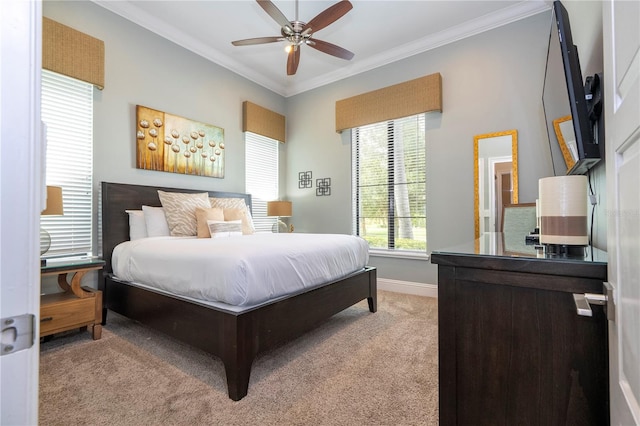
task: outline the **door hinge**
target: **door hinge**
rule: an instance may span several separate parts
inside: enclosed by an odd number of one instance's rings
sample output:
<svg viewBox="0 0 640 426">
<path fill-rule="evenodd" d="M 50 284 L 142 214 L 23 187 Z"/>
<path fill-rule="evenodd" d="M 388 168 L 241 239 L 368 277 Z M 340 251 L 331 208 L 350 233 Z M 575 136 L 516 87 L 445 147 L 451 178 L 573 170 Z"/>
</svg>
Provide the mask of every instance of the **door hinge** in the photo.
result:
<svg viewBox="0 0 640 426">
<path fill-rule="evenodd" d="M 19 316 L 3 318 L 0 321 L 1 327 L 1 335 L 0 356 L 11 354 L 32 347 L 35 341 L 35 315 L 31 314 L 25 314 Z"/>
</svg>

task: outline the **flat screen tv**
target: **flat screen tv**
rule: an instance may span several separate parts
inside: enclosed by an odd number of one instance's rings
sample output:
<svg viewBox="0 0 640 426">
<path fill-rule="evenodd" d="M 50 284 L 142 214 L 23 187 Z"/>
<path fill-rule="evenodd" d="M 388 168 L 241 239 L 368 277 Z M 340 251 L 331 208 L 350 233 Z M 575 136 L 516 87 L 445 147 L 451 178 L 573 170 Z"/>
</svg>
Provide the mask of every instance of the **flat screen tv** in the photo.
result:
<svg viewBox="0 0 640 426">
<path fill-rule="evenodd" d="M 585 174 L 601 160 L 604 147 L 602 113 L 601 75 L 596 74 L 583 81 L 577 48 L 573 43 L 568 13 L 560 1 L 556 0 L 553 4 L 553 9 L 543 93 L 543 105 L 553 164 L 555 174 Z"/>
</svg>

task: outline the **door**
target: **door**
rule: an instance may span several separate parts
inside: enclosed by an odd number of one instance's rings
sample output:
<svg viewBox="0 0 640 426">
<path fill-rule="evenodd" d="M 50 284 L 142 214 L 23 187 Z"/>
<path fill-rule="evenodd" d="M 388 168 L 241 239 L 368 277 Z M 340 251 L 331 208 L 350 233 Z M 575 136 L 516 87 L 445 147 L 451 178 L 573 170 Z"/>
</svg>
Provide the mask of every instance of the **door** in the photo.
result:
<svg viewBox="0 0 640 426">
<path fill-rule="evenodd" d="M 513 204 L 512 193 L 512 181 L 511 177 L 512 169 L 512 161 L 507 162 L 494 163 L 495 189 L 495 195 L 496 202 L 494 206 L 494 213 L 492 217 L 493 222 L 492 227 L 492 231 L 498 232 L 502 232 L 501 225 L 503 222 L 502 216 L 505 205 Z"/>
<path fill-rule="evenodd" d="M 36 1 L 1 1 L 0 9 L 0 124 L 0 317 L 9 318 L 25 314 L 33 314 L 37 325 L 39 318 L 39 214 L 42 209 L 42 156 L 40 114 L 41 25 L 42 19 L 41 3 Z M 12 346 L 14 327 L 10 327 L 2 334 L 3 352 L 0 358 L 0 425 L 36 425 L 38 420 L 38 391 L 39 339 L 35 338 L 30 348 L 15 352 L 4 345 Z M 37 337 L 38 330 L 35 324 L 33 331 Z"/>
<path fill-rule="evenodd" d="M 603 6 L 604 78 L 605 96 L 605 126 L 608 232 L 607 248 L 609 255 L 609 282 L 614 289 L 615 321 L 609 321 L 610 380 L 611 425 L 640 425 L 640 331 L 637 324 L 640 314 L 640 116 L 640 32 L 637 27 L 640 16 L 640 1 L 604 1 Z"/>
</svg>

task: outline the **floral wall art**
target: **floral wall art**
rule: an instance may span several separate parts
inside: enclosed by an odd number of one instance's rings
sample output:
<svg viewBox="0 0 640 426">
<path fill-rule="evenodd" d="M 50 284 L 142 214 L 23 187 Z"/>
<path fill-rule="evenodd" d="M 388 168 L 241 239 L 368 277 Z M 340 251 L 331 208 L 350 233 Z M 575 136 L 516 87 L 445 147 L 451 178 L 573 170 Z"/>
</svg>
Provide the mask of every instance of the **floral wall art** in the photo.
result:
<svg viewBox="0 0 640 426">
<path fill-rule="evenodd" d="M 195 121 L 146 107 L 136 105 L 136 167 L 142 169 L 220 178 L 224 178 L 225 153 L 224 134 L 224 129 L 219 127 Z"/>
</svg>

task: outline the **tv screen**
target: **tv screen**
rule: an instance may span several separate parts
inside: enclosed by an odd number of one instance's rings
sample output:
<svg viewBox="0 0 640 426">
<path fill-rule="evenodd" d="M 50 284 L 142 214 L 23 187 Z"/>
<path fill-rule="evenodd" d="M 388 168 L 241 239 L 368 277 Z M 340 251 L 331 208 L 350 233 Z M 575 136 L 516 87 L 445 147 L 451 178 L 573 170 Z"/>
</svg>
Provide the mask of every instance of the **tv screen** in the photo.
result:
<svg viewBox="0 0 640 426">
<path fill-rule="evenodd" d="M 584 174 L 601 160 L 599 141 L 600 101 L 601 97 L 599 83 L 599 76 L 588 77 L 586 86 L 589 93 L 585 92 L 585 83 L 582 77 L 577 48 L 573 43 L 568 13 L 560 1 L 556 0 L 553 4 L 552 21 L 549 42 L 543 94 L 543 105 L 554 171 L 555 175 L 572 174 Z"/>
</svg>

